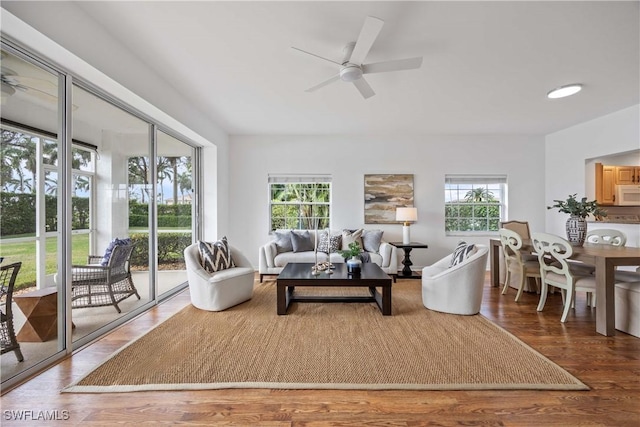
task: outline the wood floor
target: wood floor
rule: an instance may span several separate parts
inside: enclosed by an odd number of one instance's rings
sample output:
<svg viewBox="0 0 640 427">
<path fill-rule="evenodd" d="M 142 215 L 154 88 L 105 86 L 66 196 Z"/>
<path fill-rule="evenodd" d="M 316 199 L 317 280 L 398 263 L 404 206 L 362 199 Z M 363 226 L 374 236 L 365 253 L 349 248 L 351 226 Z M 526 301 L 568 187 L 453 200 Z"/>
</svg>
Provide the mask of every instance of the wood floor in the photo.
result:
<svg viewBox="0 0 640 427">
<path fill-rule="evenodd" d="M 614 338 L 595 334 L 595 311 L 586 307 L 584 295 L 580 295 L 566 323 L 560 324 L 561 302 L 559 294 L 550 295 L 543 313 L 536 313 L 537 295 L 526 293 L 518 304 L 514 302 L 515 290 L 503 297 L 497 288 L 491 288 L 486 279 L 482 314 L 509 331 L 590 386 L 591 391 L 345 391 L 323 390 L 228 390 L 99 394 L 60 394 L 59 390 L 80 377 L 114 351 L 173 314 L 188 303 L 188 290 L 122 327 L 45 372 L 2 396 L 2 426 L 61 425 L 131 425 L 140 423 L 157 424 L 273 426 L 418 426 L 427 425 L 450 426 L 458 425 L 509 426 L 640 426 L 640 339 L 618 332 Z M 32 411 L 27 415 L 35 417 L 46 411 L 59 417 L 57 422 L 14 421 L 15 411 Z M 414 279 L 415 287 L 421 283 Z"/>
</svg>

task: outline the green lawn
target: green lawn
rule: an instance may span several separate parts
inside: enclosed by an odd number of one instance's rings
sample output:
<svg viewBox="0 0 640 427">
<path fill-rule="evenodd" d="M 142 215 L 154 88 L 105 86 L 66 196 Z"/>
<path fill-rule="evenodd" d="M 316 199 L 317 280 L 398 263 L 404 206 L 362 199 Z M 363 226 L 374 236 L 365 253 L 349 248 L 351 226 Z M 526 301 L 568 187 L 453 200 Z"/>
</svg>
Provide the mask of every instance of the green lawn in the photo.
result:
<svg viewBox="0 0 640 427">
<path fill-rule="evenodd" d="M 16 289 L 32 286 L 36 284 L 36 241 L 22 242 L 8 242 L 3 239 L 0 243 L 0 256 L 4 257 L 3 265 L 15 262 L 23 262 L 16 282 Z M 89 234 L 72 235 L 72 260 L 73 264 L 86 264 L 89 251 Z M 46 274 L 54 274 L 57 272 L 57 237 L 50 237 L 46 239 Z"/>
</svg>

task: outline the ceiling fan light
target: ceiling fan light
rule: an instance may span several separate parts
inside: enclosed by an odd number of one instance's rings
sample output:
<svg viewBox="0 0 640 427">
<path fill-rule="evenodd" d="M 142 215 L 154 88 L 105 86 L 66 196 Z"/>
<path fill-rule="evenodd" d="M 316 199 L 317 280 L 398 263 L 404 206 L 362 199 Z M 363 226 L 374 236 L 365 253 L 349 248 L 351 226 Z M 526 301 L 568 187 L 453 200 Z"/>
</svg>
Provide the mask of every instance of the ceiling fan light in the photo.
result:
<svg viewBox="0 0 640 427">
<path fill-rule="evenodd" d="M 569 84 L 556 88 L 552 90 L 547 93 L 547 97 L 551 99 L 555 99 L 567 97 L 576 94 L 582 90 L 582 84 Z"/>
<path fill-rule="evenodd" d="M 363 73 L 362 74 L 362 70 L 359 66 L 353 65 L 349 65 L 344 67 L 340 70 L 340 80 L 347 82 L 352 82 L 357 80 L 361 78 Z"/>
</svg>

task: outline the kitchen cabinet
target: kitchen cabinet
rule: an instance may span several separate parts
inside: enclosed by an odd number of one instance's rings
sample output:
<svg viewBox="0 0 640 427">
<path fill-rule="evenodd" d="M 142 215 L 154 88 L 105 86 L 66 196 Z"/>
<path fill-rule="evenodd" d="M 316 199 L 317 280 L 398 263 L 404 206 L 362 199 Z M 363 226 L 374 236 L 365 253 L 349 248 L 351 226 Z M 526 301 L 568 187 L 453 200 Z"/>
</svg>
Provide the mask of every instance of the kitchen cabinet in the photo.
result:
<svg viewBox="0 0 640 427">
<path fill-rule="evenodd" d="M 633 184 L 640 183 L 640 166 L 616 166 L 616 174 L 615 183 L 618 185 L 629 185 Z"/>
<path fill-rule="evenodd" d="M 596 163 L 596 172 L 595 176 L 596 186 L 596 201 L 602 205 L 613 205 L 615 201 L 617 170 L 618 166 L 612 166 L 604 165 L 601 163 Z"/>
</svg>

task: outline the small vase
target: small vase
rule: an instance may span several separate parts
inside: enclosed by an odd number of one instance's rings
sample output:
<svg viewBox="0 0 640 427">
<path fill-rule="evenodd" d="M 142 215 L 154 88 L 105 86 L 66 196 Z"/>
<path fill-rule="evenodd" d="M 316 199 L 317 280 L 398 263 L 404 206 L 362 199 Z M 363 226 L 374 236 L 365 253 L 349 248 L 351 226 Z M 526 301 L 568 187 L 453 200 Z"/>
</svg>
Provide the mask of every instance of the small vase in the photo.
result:
<svg viewBox="0 0 640 427">
<path fill-rule="evenodd" d="M 362 262 L 359 257 L 351 257 L 351 258 L 347 260 L 347 268 L 348 274 L 355 275 L 360 275 L 361 272 Z"/>
<path fill-rule="evenodd" d="M 566 224 L 566 232 L 568 240 L 572 246 L 583 246 L 586 238 L 587 228 L 587 223 L 585 218 L 580 217 L 576 215 L 571 215 Z"/>
</svg>

